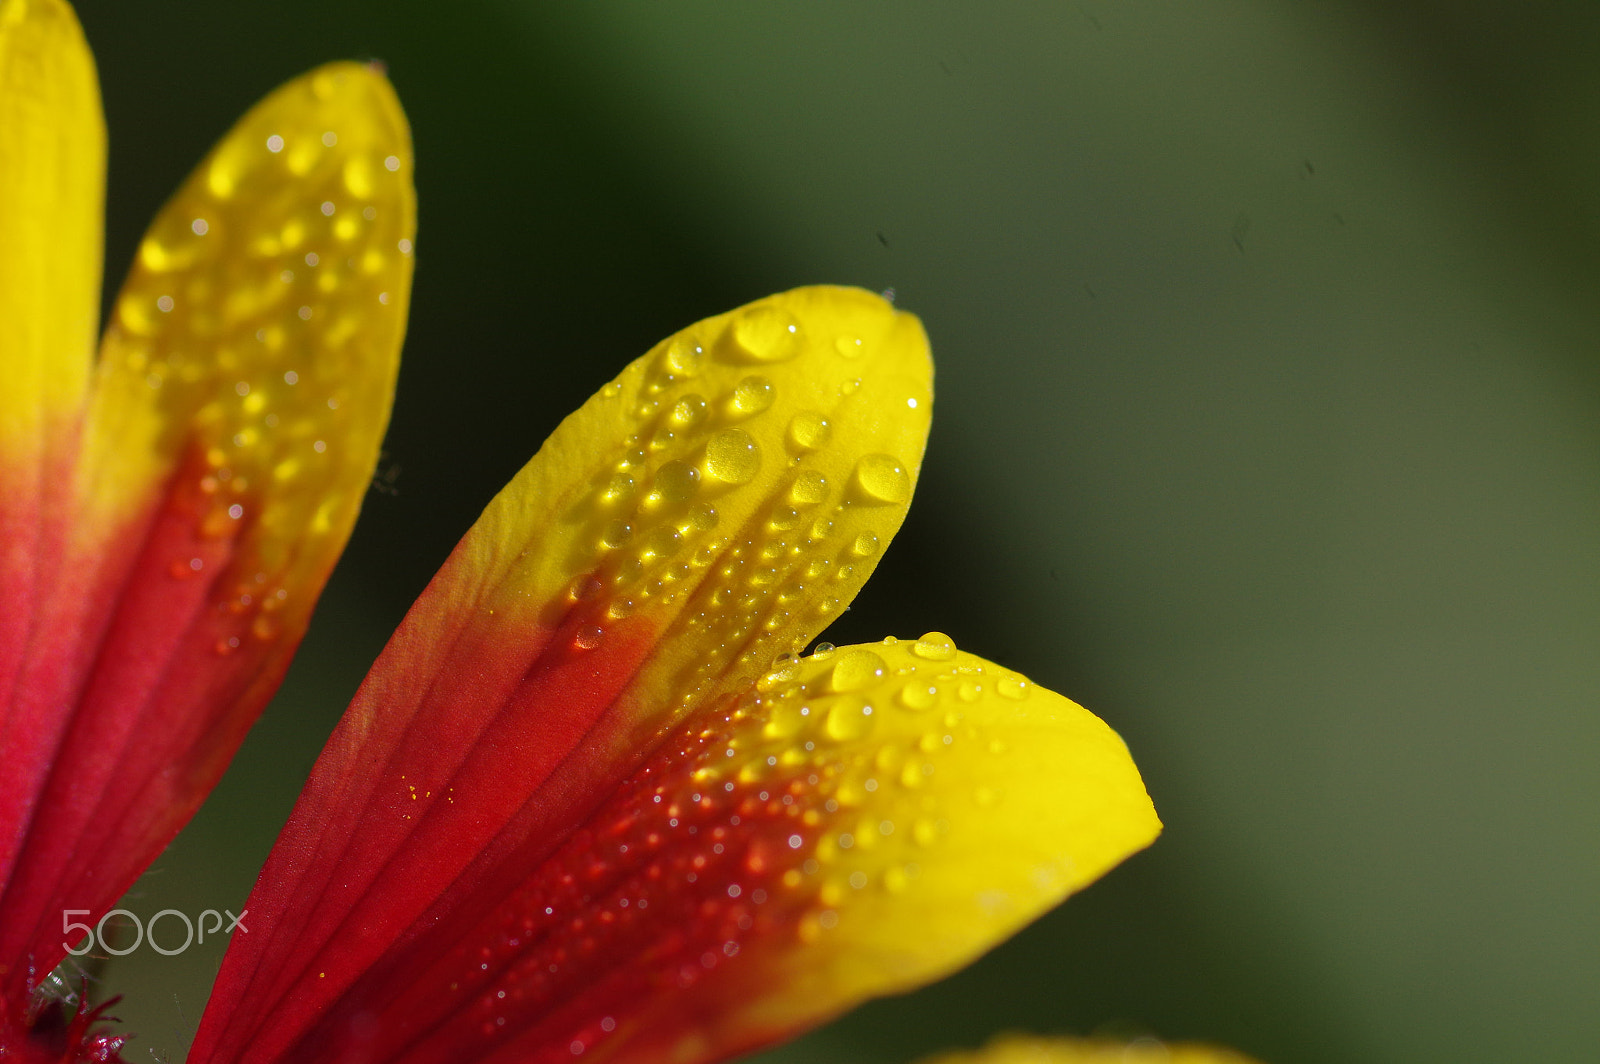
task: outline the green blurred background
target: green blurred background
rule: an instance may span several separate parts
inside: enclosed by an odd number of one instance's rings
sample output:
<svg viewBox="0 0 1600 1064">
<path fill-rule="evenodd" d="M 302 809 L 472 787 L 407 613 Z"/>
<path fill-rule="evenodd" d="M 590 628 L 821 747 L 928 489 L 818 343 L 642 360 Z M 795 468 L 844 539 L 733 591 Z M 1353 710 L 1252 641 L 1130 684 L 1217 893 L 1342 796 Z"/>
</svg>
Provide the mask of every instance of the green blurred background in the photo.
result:
<svg viewBox="0 0 1600 1064">
<path fill-rule="evenodd" d="M 933 4 L 508 3 L 504 0 L 218 3 L 101 0 L 79 6 L 100 66 L 111 132 L 108 267 L 118 277 L 158 204 L 240 112 L 281 80 L 332 57 L 384 59 L 414 124 L 421 217 L 412 323 L 384 471 L 397 490 L 372 495 L 292 674 L 211 803 L 135 891 L 134 911 L 238 907 L 318 748 L 390 629 L 479 509 L 567 412 L 649 344 L 690 321 L 801 282 L 889 287 L 928 324 L 939 366 L 937 416 L 916 506 L 872 584 L 829 635 L 839 642 L 936 629 L 1089 705 L 1127 737 L 1168 827 L 1157 845 L 962 974 L 914 995 L 873 1004 L 763 1061 L 898 1062 L 1007 1029 L 1219 1039 L 1275 1063 L 1593 1061 L 1600 1052 L 1600 381 L 1600 7 L 1591 0 L 1274 0 Z M 181 1059 L 218 960 L 212 951 L 167 958 L 142 949 L 108 971 L 140 1058 Z"/>
</svg>

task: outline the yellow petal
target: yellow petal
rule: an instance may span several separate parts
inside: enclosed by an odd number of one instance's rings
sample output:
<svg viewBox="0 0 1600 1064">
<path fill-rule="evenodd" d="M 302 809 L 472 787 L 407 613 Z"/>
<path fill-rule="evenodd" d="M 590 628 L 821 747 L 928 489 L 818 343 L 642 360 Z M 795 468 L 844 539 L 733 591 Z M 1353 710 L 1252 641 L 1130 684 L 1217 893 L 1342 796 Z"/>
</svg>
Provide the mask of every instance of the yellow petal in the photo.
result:
<svg viewBox="0 0 1600 1064">
<path fill-rule="evenodd" d="M 923 1059 L 919 1064 L 1257 1064 L 1251 1059 L 1226 1048 L 1182 1043 L 1168 1044 L 1152 1039 L 1141 1039 L 1130 1043 L 1062 1038 L 1045 1038 L 1011 1035 L 997 1038 L 980 1050 L 947 1052 Z"/>
</svg>

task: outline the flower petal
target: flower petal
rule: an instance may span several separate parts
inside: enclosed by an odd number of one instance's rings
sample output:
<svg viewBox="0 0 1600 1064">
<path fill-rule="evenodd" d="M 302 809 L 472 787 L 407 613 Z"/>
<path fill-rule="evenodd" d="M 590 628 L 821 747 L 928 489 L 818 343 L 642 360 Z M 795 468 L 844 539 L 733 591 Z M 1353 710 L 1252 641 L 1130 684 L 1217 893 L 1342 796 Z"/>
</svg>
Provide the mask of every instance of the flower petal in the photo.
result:
<svg viewBox="0 0 1600 1064">
<path fill-rule="evenodd" d="M 846 288 L 807 288 L 775 296 L 687 328 L 639 359 L 563 424 L 466 536 L 384 651 L 323 755 L 248 904 L 266 925 L 232 946 L 192 1059 L 273 1059 L 395 943 L 447 913 L 489 912 L 692 710 L 750 686 L 777 654 L 797 650 L 854 595 L 905 514 L 928 427 L 931 369 L 921 324 L 869 293 Z"/>
<path fill-rule="evenodd" d="M 1045 1038 L 1011 1035 L 997 1038 L 980 1050 L 947 1052 L 923 1059 L 919 1064 L 1256 1064 L 1252 1059 L 1226 1048 L 1184 1043 L 1166 1044 L 1153 1039 L 1141 1039 L 1130 1043 L 1062 1038 Z"/>
<path fill-rule="evenodd" d="M 287 1051 L 286 1060 L 391 1062 L 557 1061 L 593 1050 L 605 1061 L 712 1062 L 792 1035 L 866 999 L 922 985 L 968 962 L 1153 839 L 1160 826 L 1123 742 L 1087 710 L 938 639 L 847 648 L 788 665 L 739 698 L 695 713 L 557 849 L 487 912 L 439 911 L 436 924 L 388 955 Z"/>
<path fill-rule="evenodd" d="M 388 82 L 374 68 L 346 62 L 322 68 L 277 90 L 241 120 L 158 216 L 138 252 L 104 340 L 78 463 L 73 534 L 10 712 L 18 723 L 4 758 L 23 757 L 21 808 L 7 811 L 28 833 L 0 908 L 0 958 L 14 981 L 62 956 L 61 908 L 105 910 L 170 839 L 209 791 L 280 679 L 365 496 L 387 419 L 409 291 L 414 213 L 408 129 Z"/>
<path fill-rule="evenodd" d="M 94 64 L 71 8 L 58 0 L 0 0 L 0 382 L 0 588 L 0 761 L 11 771 L 9 731 L 16 723 L 7 711 L 41 602 L 52 582 L 70 497 L 68 488 L 94 343 L 100 285 L 105 136 Z M 0 883 L 4 882 L 20 838 L 0 796 Z"/>
</svg>

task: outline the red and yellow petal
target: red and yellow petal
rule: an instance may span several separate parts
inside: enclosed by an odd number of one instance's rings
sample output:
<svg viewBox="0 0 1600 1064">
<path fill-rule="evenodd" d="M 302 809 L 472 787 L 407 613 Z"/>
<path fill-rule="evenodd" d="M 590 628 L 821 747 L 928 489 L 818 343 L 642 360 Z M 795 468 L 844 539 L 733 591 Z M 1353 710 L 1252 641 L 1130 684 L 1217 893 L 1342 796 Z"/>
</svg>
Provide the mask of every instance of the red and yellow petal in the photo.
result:
<svg viewBox="0 0 1600 1064">
<path fill-rule="evenodd" d="M 1254 1060 L 1229 1049 L 1212 1046 L 1178 1043 L 1169 1044 L 1152 1039 L 1142 1039 L 1129 1043 L 1095 1039 L 1049 1038 L 1010 1035 L 997 1038 L 980 1050 L 947 1052 L 923 1059 L 919 1064 L 1257 1064 Z"/>
<path fill-rule="evenodd" d="M 209 791 L 282 676 L 365 495 L 388 416 L 409 291 L 415 212 L 409 134 L 398 103 L 382 73 L 360 64 L 326 66 L 281 88 L 241 119 L 160 213 L 139 249 L 102 344 L 75 471 L 71 535 L 59 544 L 60 575 L 35 624 L 23 676 L 11 699 L 6 764 L 25 764 L 11 815 L 26 835 L 0 906 L 0 962 L 12 987 L 62 956 L 60 909 L 105 910 L 170 839 Z"/>
<path fill-rule="evenodd" d="M 9 804 L 13 768 L 24 778 L 38 767 L 12 737 L 22 725 L 11 702 L 41 604 L 56 577 L 84 397 L 92 360 L 100 291 L 105 134 L 93 61 L 71 8 L 59 0 L 0 0 L 0 382 L 0 610 L 0 764 L 6 764 L 7 795 L 0 795 L 0 885 L 20 844 L 21 823 Z"/>
<path fill-rule="evenodd" d="M 798 650 L 854 596 L 903 518 L 920 464 L 931 397 L 931 365 L 920 323 L 868 292 L 807 287 L 693 325 L 640 358 L 564 423 L 469 532 L 391 640 L 321 758 L 249 904 L 272 921 L 230 952 L 196 1045 L 195 1060 L 273 1060 L 390 950 L 450 912 L 476 919 L 494 910 L 687 714 L 749 687 L 777 655 Z"/>
<path fill-rule="evenodd" d="M 688 1064 L 721 1060 L 793 1035 L 873 996 L 911 989 L 963 965 L 1151 841 L 1160 825 L 1122 740 L 1086 710 L 1006 670 L 956 650 L 942 637 L 839 649 L 785 665 L 742 696 L 695 712 L 551 854 L 485 912 L 445 908 L 380 960 L 360 983 L 327 1003 L 319 1020 L 274 1052 L 297 1061 L 447 1062 L 596 1060 Z"/>
</svg>

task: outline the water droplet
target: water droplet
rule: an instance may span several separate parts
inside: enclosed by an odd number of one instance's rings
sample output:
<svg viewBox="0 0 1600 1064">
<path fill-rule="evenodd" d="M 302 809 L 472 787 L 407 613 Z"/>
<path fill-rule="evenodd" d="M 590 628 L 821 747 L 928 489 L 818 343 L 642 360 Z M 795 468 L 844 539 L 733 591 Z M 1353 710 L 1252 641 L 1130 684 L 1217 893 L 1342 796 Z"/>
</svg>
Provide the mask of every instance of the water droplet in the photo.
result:
<svg viewBox="0 0 1600 1064">
<path fill-rule="evenodd" d="M 860 648 L 852 648 L 841 653 L 834 665 L 829 682 L 831 689 L 837 692 L 855 691 L 871 685 L 885 674 L 886 665 L 882 657 L 872 651 Z"/>
<path fill-rule="evenodd" d="M 733 390 L 729 403 L 730 412 L 739 417 L 749 417 L 768 409 L 774 401 L 774 389 L 770 380 L 761 375 L 751 375 L 740 380 Z"/>
<path fill-rule="evenodd" d="M 726 429 L 715 436 L 707 443 L 705 465 L 707 475 L 725 484 L 740 485 L 747 483 L 755 477 L 760 467 L 760 452 L 754 440 L 741 429 Z"/>
<path fill-rule="evenodd" d="M 585 650 L 593 649 L 601 644 L 604 638 L 604 629 L 597 625 L 588 625 L 580 628 L 574 638 L 574 643 L 577 648 Z"/>
<path fill-rule="evenodd" d="M 663 366 L 670 373 L 678 378 L 688 379 L 697 376 L 703 366 L 705 352 L 701 345 L 690 339 L 679 338 L 672 341 L 662 359 Z"/>
<path fill-rule="evenodd" d="M 684 462 L 675 460 L 664 463 L 657 472 L 654 481 L 654 489 L 660 496 L 662 500 L 670 504 L 677 504 L 686 502 L 694 496 L 700 481 L 700 471 Z"/>
<path fill-rule="evenodd" d="M 723 350 L 735 361 L 780 362 L 796 357 L 801 348 L 801 337 L 797 322 L 788 312 L 770 303 L 764 303 L 748 308 L 737 314 L 729 329 Z"/>
<path fill-rule="evenodd" d="M 852 378 L 841 383 L 839 387 L 840 394 L 844 396 L 848 396 L 854 393 L 861 385 L 861 380 L 858 378 Z"/>
<path fill-rule="evenodd" d="M 835 348 L 840 355 L 846 358 L 853 359 L 860 356 L 863 350 L 862 341 L 859 337 L 841 336 L 835 339 Z"/>
<path fill-rule="evenodd" d="M 813 649 L 812 658 L 817 661 L 821 661 L 826 660 L 834 654 L 836 649 L 833 644 L 826 642 L 820 642 Z"/>
<path fill-rule="evenodd" d="M 569 596 L 573 602 L 587 601 L 599 593 L 602 588 L 602 582 L 592 573 L 586 573 L 575 577 L 569 588 Z"/>
<path fill-rule="evenodd" d="M 876 535 L 870 531 L 860 533 L 852 543 L 851 550 L 855 556 L 863 558 L 870 557 L 878 551 L 879 541 Z"/>
<path fill-rule="evenodd" d="M 914 711 L 924 711 L 933 707 L 937 700 L 937 689 L 925 681 L 913 680 L 906 683 L 899 693 L 899 699 L 902 705 Z"/>
<path fill-rule="evenodd" d="M 912 650 L 915 655 L 926 660 L 937 661 L 952 660 L 956 655 L 956 646 L 949 636 L 939 632 L 930 632 L 924 634 L 913 646 Z"/>
<path fill-rule="evenodd" d="M 958 686 L 957 693 L 961 701 L 969 703 L 976 702 L 982 695 L 982 685 L 971 680 L 963 680 Z"/>
<path fill-rule="evenodd" d="M 603 398 L 609 399 L 618 397 L 621 393 L 621 386 L 617 381 L 612 381 L 602 387 L 599 394 Z"/>
<path fill-rule="evenodd" d="M 790 489 L 790 499 L 796 506 L 807 507 L 818 505 L 827 498 L 826 478 L 821 473 L 814 470 L 803 470 L 797 476 Z"/>
<path fill-rule="evenodd" d="M 1030 681 L 1020 676 L 1005 676 L 998 682 L 997 689 L 1000 695 L 1011 700 L 1021 700 L 1027 697 L 1031 690 L 1032 685 Z"/>
<path fill-rule="evenodd" d="M 905 502 L 910 496 L 911 486 L 908 472 L 895 457 L 885 454 L 869 454 L 861 458 L 856 465 L 854 477 L 854 487 L 858 495 L 867 501 L 878 504 L 896 504 Z"/>
<path fill-rule="evenodd" d="M 787 430 L 787 440 L 792 449 L 799 452 L 815 450 L 826 446 L 831 436 L 831 425 L 822 415 L 812 412 L 801 412 L 792 417 Z"/>
<path fill-rule="evenodd" d="M 702 421 L 706 407 L 706 402 L 700 395 L 691 393 L 680 398 L 673 406 L 668 416 L 668 422 L 680 429 L 691 429 Z"/>
<path fill-rule="evenodd" d="M 829 739 L 840 742 L 853 740 L 864 736 L 873 727 L 874 719 L 870 712 L 870 706 L 858 699 L 845 699 L 835 704 L 828 712 L 824 726 L 824 733 Z"/>
</svg>

